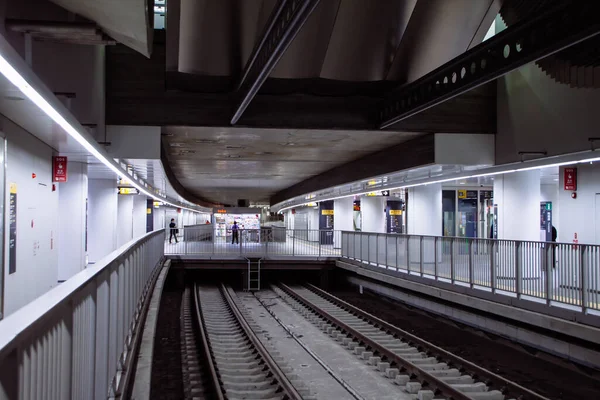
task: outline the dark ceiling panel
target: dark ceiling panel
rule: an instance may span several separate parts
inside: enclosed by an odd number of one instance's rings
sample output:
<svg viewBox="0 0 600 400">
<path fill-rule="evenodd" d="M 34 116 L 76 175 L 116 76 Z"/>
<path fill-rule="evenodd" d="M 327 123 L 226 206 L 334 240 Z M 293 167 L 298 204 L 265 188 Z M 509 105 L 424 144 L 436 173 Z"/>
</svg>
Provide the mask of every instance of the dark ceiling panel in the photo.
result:
<svg viewBox="0 0 600 400">
<path fill-rule="evenodd" d="M 164 127 L 163 132 L 163 142 L 165 157 L 178 181 L 192 193 L 215 202 L 233 204 L 240 198 L 266 202 L 276 192 L 344 163 L 360 158 L 389 146 L 401 143 L 418 136 L 414 133 L 384 132 L 269 129 L 189 127 Z"/>
<path fill-rule="evenodd" d="M 271 197 L 270 204 L 276 204 L 293 197 L 339 185 L 410 168 L 431 164 L 435 163 L 434 140 L 434 135 L 425 135 L 397 145 L 390 144 L 383 150 L 369 154 L 359 159 L 343 164 L 319 174 L 278 192 Z"/>
</svg>

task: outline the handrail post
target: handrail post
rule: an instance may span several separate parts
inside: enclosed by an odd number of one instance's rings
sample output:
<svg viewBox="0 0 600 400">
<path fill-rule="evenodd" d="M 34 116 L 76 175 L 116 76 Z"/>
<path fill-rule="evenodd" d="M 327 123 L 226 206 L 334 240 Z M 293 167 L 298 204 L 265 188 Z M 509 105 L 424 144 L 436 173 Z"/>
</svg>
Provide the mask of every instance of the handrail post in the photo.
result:
<svg viewBox="0 0 600 400">
<path fill-rule="evenodd" d="M 472 239 L 467 239 L 469 254 L 469 282 L 470 288 L 473 288 L 474 284 L 474 275 L 473 254 L 473 245 L 475 238 L 470 238 Z"/>
<path fill-rule="evenodd" d="M 370 253 L 370 236 L 371 235 L 367 234 L 367 260 L 369 265 L 371 264 Z"/>
<path fill-rule="evenodd" d="M 521 242 L 516 240 L 515 245 L 515 260 L 516 282 L 516 294 L 518 299 L 522 298 L 521 297 L 522 281 L 521 283 L 522 277 L 522 272 L 520 258 L 520 254 Z"/>
<path fill-rule="evenodd" d="M 546 280 L 545 284 L 546 298 L 546 302 L 547 306 L 551 306 L 551 292 L 553 289 L 552 280 L 553 282 L 554 253 L 555 249 L 554 244 L 551 244 L 546 246 L 548 250 L 546 252 L 546 263 L 545 267 L 546 271 Z M 547 254 L 550 253 L 550 255 Z"/>
<path fill-rule="evenodd" d="M 399 239 L 399 235 L 396 235 L 396 271 L 400 270 L 399 269 L 399 243 L 398 245 Z"/>
<path fill-rule="evenodd" d="M 582 311 L 585 315 L 587 312 L 588 299 L 587 276 L 587 269 L 585 263 L 585 257 L 587 246 L 582 244 L 580 247 L 580 271 L 581 293 L 581 305 Z"/>
<path fill-rule="evenodd" d="M 498 242 L 494 240 L 491 240 L 490 243 L 491 243 L 490 260 L 490 284 L 492 293 L 496 293 L 496 277 L 495 258 L 495 254 L 496 248 L 495 248 Z"/>
<path fill-rule="evenodd" d="M 293 244 L 292 249 L 292 256 L 295 256 L 295 229 L 292 233 Z M 320 237 L 319 240 L 320 242 Z"/>
<path fill-rule="evenodd" d="M 242 248 L 243 243 L 243 239 L 244 235 L 243 236 L 243 231 L 239 232 L 238 233 L 238 238 L 240 251 L 240 255 L 244 254 L 243 253 L 243 246 Z M 232 234 L 233 236 L 233 231 Z"/>
<path fill-rule="evenodd" d="M 411 236 L 406 236 L 406 259 L 407 263 L 406 267 L 407 269 L 407 273 L 410 274 L 410 251 L 409 253 L 410 246 L 410 242 Z"/>
<path fill-rule="evenodd" d="M 318 243 L 319 255 L 319 259 L 321 256 L 321 246 L 320 233 L 318 230 L 318 235 L 319 235 L 318 239 L 319 239 Z M 332 243 L 333 245 L 333 241 L 334 237 L 332 237 Z M 334 230 L 332 233 L 334 234 Z"/>
<path fill-rule="evenodd" d="M 388 260 L 388 239 L 389 237 L 386 233 L 385 235 L 385 260 L 386 270 L 389 269 Z"/>
<path fill-rule="evenodd" d="M 435 236 L 434 239 L 434 277 L 437 282 L 438 279 L 438 236 Z"/>
<path fill-rule="evenodd" d="M 422 236 L 420 236 L 419 244 L 420 246 L 420 274 L 421 278 L 423 276 L 424 266 L 424 237 Z"/>
<path fill-rule="evenodd" d="M 455 238 L 453 237 L 451 238 L 450 239 L 450 275 L 451 283 L 454 284 L 455 282 L 455 268 L 454 257 L 455 245 L 454 247 L 455 242 Z"/>
<path fill-rule="evenodd" d="M 375 249 L 376 253 L 376 265 L 379 266 L 379 233 L 376 233 L 375 237 L 376 241 L 376 245 Z"/>
</svg>

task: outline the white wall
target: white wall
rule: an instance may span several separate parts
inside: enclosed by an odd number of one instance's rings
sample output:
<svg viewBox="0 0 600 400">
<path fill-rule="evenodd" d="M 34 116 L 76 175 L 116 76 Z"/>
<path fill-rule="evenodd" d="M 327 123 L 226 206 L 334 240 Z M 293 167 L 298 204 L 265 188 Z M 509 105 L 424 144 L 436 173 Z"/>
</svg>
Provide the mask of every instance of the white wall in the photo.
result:
<svg viewBox="0 0 600 400">
<path fill-rule="evenodd" d="M 13 123 L 2 118 L 1 129 L 7 137 L 6 184 L 5 192 L 6 218 L 4 219 L 6 236 L 5 245 L 4 313 L 5 317 L 57 285 L 58 275 L 58 256 L 57 241 L 59 237 L 58 226 L 58 191 L 52 192 L 52 149 Z M 17 184 L 17 208 L 16 233 L 17 237 L 16 256 L 16 272 L 9 275 L 9 242 L 8 238 L 10 222 L 8 217 L 10 200 L 9 187 L 10 183 Z"/>
<path fill-rule="evenodd" d="M 166 213 L 166 207 L 161 206 L 161 207 L 153 209 L 153 220 L 154 230 L 156 230 L 161 229 L 166 227 L 165 221 Z"/>
<path fill-rule="evenodd" d="M 442 236 L 442 188 L 441 184 L 432 184 L 428 185 L 415 187 L 408 189 L 407 217 L 407 234 Z"/>
<path fill-rule="evenodd" d="M 596 195 L 600 193 L 600 164 L 596 163 L 592 165 L 588 164 L 577 164 L 577 199 L 571 198 L 571 191 L 564 191 L 564 167 L 561 166 L 559 176 L 560 178 L 558 191 L 560 212 L 558 219 L 557 234 L 558 232 L 558 241 L 568 243 L 573 241 L 575 232 L 578 235 L 577 241 L 581 244 L 600 244 L 600 238 L 595 236 L 598 229 L 600 209 L 596 209 L 595 202 Z"/>
<path fill-rule="evenodd" d="M 334 200 L 334 231 L 354 231 L 353 224 L 353 199 L 354 198 L 350 197 L 343 198 Z M 334 235 L 334 247 L 341 247 L 341 243 L 336 243 L 341 239 L 341 235 L 337 234 L 338 235 Z"/>
<path fill-rule="evenodd" d="M 600 114 L 597 109 L 600 102 L 600 89 L 575 89 L 563 84 L 559 84 L 533 63 L 531 63 L 498 79 L 497 123 L 498 127 L 496 138 L 496 162 L 500 164 L 520 160 L 519 151 L 547 151 L 548 156 L 571 153 L 590 149 L 588 138 L 598 136 L 597 130 L 600 125 Z"/>
<path fill-rule="evenodd" d="M 559 194 L 559 181 L 554 184 L 542 184 L 540 187 L 540 201 L 548 201 L 552 202 L 552 225 L 560 232 L 560 217 Z"/>
<path fill-rule="evenodd" d="M 116 179 L 90 179 L 88 182 L 88 254 L 89 262 L 93 263 L 98 261 L 117 248 L 117 211 L 118 205 L 117 184 Z"/>
<path fill-rule="evenodd" d="M 117 222 L 117 249 L 133 239 L 133 202 L 134 196 L 130 195 L 118 195 Z"/>
<path fill-rule="evenodd" d="M 57 244 L 59 258 L 58 269 L 58 280 L 63 282 L 86 267 L 85 237 L 86 233 L 86 200 L 88 196 L 88 187 L 87 164 L 79 162 L 67 162 L 68 181 L 64 183 L 58 183 L 60 206 L 58 210 L 59 218 L 59 234 Z"/>
<path fill-rule="evenodd" d="M 540 241 L 540 170 L 532 170 L 496 176 L 494 180 L 493 202 L 498 205 L 498 239 Z"/>
<path fill-rule="evenodd" d="M 385 210 L 387 197 L 362 197 L 361 200 L 362 224 L 362 232 L 369 232 L 386 233 L 386 215 Z"/>
<path fill-rule="evenodd" d="M 137 238 L 141 237 L 146 234 L 147 211 L 147 197 L 142 195 L 133 196 L 133 211 L 132 215 L 133 219 L 132 224 L 133 225 L 132 230 L 133 233 L 132 238 Z"/>
</svg>

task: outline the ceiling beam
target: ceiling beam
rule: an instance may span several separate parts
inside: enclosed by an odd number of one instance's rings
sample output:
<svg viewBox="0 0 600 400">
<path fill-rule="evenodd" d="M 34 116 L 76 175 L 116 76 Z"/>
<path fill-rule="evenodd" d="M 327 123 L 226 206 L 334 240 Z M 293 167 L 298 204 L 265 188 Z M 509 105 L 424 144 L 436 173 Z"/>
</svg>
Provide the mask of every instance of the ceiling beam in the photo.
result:
<svg viewBox="0 0 600 400">
<path fill-rule="evenodd" d="M 435 162 L 434 135 L 428 134 L 387 148 L 333 168 L 280 191 L 271 197 L 270 204 L 274 205 L 297 196 L 320 190 L 398 171 L 432 164 Z"/>
<path fill-rule="evenodd" d="M 394 92 L 383 101 L 379 111 L 379 126 L 382 130 L 403 120 L 502 76 L 526 64 L 543 58 L 597 35 L 600 31 L 600 21 L 597 17 L 600 6 L 595 2 L 568 1 L 558 2 L 558 6 L 551 9 L 535 18 L 525 20 L 510 27 L 417 80 Z"/>
<path fill-rule="evenodd" d="M 271 15 L 261 38 L 253 52 L 245 68 L 238 87 L 238 95 L 241 97 L 231 121 L 232 126 L 236 124 L 262 85 L 268 77 L 318 4 L 320 0 L 280 0 Z"/>
</svg>

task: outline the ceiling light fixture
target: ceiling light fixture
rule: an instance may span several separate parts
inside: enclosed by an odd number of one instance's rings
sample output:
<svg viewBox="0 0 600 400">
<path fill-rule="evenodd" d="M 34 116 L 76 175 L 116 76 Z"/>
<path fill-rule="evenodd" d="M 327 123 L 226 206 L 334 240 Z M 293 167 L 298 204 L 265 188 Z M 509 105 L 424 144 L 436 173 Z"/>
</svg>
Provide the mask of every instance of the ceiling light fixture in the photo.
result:
<svg viewBox="0 0 600 400">
<path fill-rule="evenodd" d="M 408 184 L 396 187 L 386 188 L 385 189 L 390 191 L 428 185 L 455 181 L 462 179 L 466 179 L 501 175 L 532 170 L 578 164 L 587 163 L 591 163 L 596 161 L 600 161 L 600 157 L 597 157 L 580 160 L 575 160 L 536 166 L 511 169 L 507 170 L 476 174 L 465 176 L 459 176 L 450 178 L 446 178 L 427 182 L 419 182 L 412 184 Z M 328 201 L 355 196 L 361 196 L 371 192 L 373 190 L 361 192 L 334 196 L 317 199 L 319 195 L 313 194 L 311 196 L 312 201 Z M 278 211 L 279 213 L 292 208 L 304 206 L 308 204 L 308 202 L 303 202 L 283 207 Z M 278 208 L 275 204 L 273 208 Z"/>
<path fill-rule="evenodd" d="M 120 169 L 118 165 L 95 147 L 85 136 L 74 127 L 41 95 L 31 86 L 9 62 L 0 54 L 0 72 L 28 98 L 49 117 L 74 139 L 85 149 L 106 166 L 118 176 L 128 176 L 129 174 Z M 202 212 L 197 210 L 172 203 L 165 199 L 158 197 L 146 190 L 141 182 L 136 182 L 137 178 L 129 177 L 132 185 L 142 193 L 147 196 L 175 207 L 189 210 L 195 212 Z"/>
</svg>

